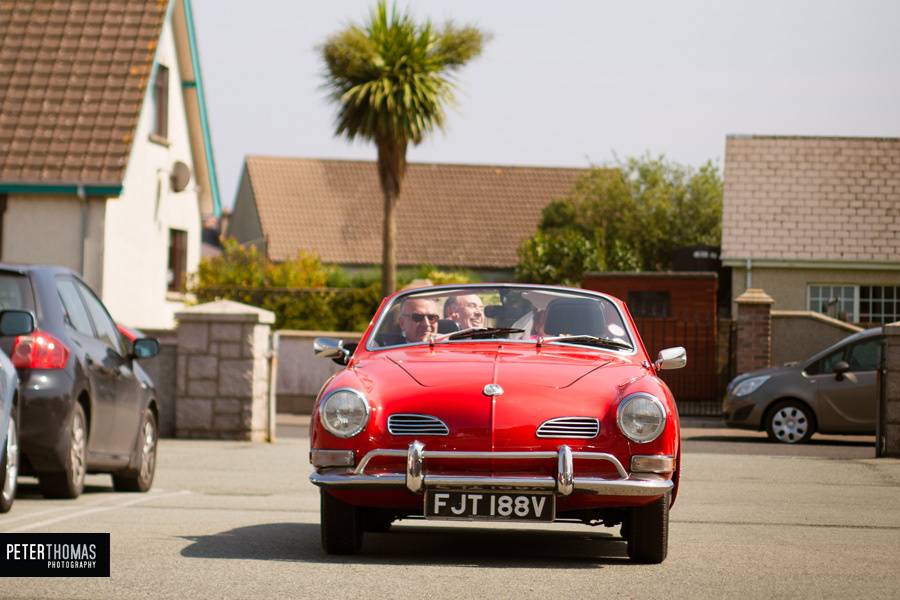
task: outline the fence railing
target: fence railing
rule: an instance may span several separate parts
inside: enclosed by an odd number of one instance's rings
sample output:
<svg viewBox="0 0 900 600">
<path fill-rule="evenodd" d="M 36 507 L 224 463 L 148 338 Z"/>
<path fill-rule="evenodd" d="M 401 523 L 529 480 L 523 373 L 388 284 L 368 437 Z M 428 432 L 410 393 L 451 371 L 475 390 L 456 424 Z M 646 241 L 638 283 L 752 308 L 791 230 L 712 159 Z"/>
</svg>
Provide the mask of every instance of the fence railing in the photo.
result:
<svg viewBox="0 0 900 600">
<path fill-rule="evenodd" d="M 661 318 L 638 318 L 636 324 L 649 354 L 653 357 L 663 348 L 682 346 L 686 349 L 688 361 L 684 369 L 663 371 L 659 374 L 672 391 L 682 416 L 720 416 L 722 392 L 730 377 L 727 358 L 731 348 L 730 329 L 720 332 L 716 320 Z M 722 342 L 729 346 L 722 359 Z M 720 334 L 727 336 L 724 341 L 719 338 Z"/>
</svg>

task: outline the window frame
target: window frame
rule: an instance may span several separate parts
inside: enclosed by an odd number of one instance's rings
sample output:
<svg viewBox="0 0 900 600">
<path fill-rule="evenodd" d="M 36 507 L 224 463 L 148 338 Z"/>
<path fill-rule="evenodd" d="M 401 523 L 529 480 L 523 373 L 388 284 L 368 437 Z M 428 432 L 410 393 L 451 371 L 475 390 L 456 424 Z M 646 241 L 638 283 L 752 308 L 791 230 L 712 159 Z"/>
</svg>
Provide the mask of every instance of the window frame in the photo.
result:
<svg viewBox="0 0 900 600">
<path fill-rule="evenodd" d="M 169 88 L 170 70 L 166 65 L 158 64 L 153 84 L 153 121 L 151 131 L 151 135 L 156 136 L 163 140 L 168 140 L 169 94 Z"/>
<path fill-rule="evenodd" d="M 185 293 L 187 285 L 187 265 L 188 231 L 170 227 L 168 230 L 169 234 L 168 247 L 168 253 L 166 277 L 166 291 L 176 293 Z M 178 248 L 176 242 L 176 238 L 181 240 L 180 254 L 176 255 Z M 170 271 L 172 274 L 172 282 L 168 281 Z"/>
</svg>

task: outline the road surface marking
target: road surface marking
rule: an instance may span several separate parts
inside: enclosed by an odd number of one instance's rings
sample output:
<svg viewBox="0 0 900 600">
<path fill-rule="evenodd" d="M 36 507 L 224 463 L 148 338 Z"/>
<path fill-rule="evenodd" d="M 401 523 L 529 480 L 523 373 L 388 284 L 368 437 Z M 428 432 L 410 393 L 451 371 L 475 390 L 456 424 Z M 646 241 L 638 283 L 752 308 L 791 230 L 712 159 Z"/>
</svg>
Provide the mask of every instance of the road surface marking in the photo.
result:
<svg viewBox="0 0 900 600">
<path fill-rule="evenodd" d="M 99 506 L 40 521 L 9 530 L 9 533 L 25 531 L 53 524 L 67 520 L 92 514 L 125 508 L 154 500 L 158 500 L 192 493 L 188 490 L 181 490 L 181 491 L 159 494 L 149 494 L 142 497 L 117 504 Z"/>
</svg>

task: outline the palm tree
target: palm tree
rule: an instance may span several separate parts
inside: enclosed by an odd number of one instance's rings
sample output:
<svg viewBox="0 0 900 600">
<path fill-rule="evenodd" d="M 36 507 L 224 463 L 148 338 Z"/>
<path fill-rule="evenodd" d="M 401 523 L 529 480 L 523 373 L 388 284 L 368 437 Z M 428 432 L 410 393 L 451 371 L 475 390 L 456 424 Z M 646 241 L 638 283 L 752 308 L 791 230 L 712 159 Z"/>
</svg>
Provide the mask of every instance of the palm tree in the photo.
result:
<svg viewBox="0 0 900 600">
<path fill-rule="evenodd" d="M 382 294 L 392 294 L 396 286 L 395 235 L 395 211 L 406 167 L 406 154 L 409 143 L 417 144 L 436 128 L 443 129 L 445 121 L 445 106 L 454 102 L 454 73 L 470 60 L 479 55 L 489 36 L 472 26 L 458 27 L 450 23 L 436 29 L 428 20 L 418 25 L 408 13 L 399 12 L 395 4 L 389 11 L 385 0 L 380 0 L 365 24 L 353 24 L 328 38 L 321 49 L 326 68 L 325 85 L 331 100 L 337 105 L 336 134 L 345 136 L 351 141 L 357 138 L 373 141 L 377 148 L 377 164 L 384 205 L 382 264 Z"/>
</svg>

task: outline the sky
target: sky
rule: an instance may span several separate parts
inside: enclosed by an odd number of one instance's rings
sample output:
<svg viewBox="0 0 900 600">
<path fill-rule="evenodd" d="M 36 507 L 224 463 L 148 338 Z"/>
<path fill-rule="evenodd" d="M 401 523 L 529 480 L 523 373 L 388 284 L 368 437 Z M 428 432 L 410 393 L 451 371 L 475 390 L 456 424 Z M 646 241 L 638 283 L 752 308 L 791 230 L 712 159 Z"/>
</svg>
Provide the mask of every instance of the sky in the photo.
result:
<svg viewBox="0 0 900 600">
<path fill-rule="evenodd" d="M 900 137 L 900 0 L 752 0 L 643 0 L 639 2 L 584 0 L 413 0 L 397 3 L 418 18 L 475 25 L 493 35 L 481 56 L 458 73 L 457 106 L 449 112 L 446 129 L 407 152 L 410 162 L 428 162 L 585 167 L 613 163 L 619 158 L 650 153 L 696 167 L 711 159 L 722 167 L 727 134 L 822 135 Z M 351 159 L 375 159 L 375 148 L 362 142 L 351 143 L 334 135 L 334 109 L 321 87 L 323 66 L 317 47 L 332 33 L 366 18 L 375 0 L 193 0 L 203 79 L 223 206 L 232 205 L 245 155 Z"/>
</svg>

